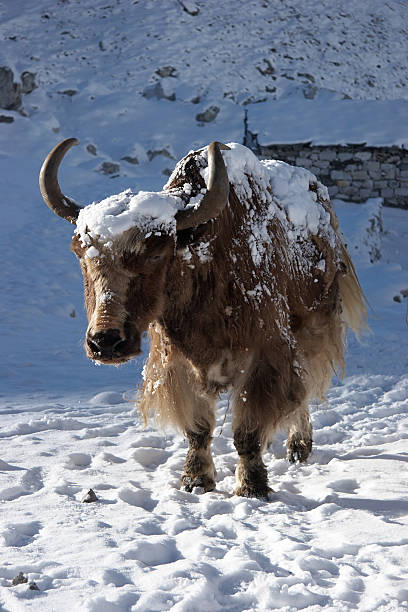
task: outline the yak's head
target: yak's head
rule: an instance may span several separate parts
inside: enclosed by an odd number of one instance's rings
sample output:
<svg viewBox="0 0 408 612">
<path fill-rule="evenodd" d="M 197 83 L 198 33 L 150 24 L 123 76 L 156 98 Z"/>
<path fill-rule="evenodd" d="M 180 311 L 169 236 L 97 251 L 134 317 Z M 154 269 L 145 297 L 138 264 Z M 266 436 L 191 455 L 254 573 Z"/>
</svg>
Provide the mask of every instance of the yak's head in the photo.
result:
<svg viewBox="0 0 408 612">
<path fill-rule="evenodd" d="M 219 143 L 211 143 L 208 148 L 208 180 L 207 191 L 198 206 L 177 210 L 174 215 L 173 231 L 147 231 L 143 224 L 136 224 L 115 236 L 113 240 L 107 241 L 94 233 L 84 229 L 80 214 L 82 208 L 62 194 L 58 182 L 58 168 L 65 154 L 78 141 L 72 138 L 59 143 L 47 157 L 40 172 L 40 187 L 45 203 L 55 213 L 78 227 L 72 241 L 71 249 L 79 259 L 84 278 L 85 302 L 89 325 L 86 333 L 85 347 L 88 357 L 99 362 L 118 365 L 141 353 L 141 335 L 147 328 L 150 322 L 160 317 L 163 312 L 165 297 L 169 290 L 165 285 L 168 266 L 174 256 L 177 236 L 201 225 L 218 216 L 228 202 L 229 184 L 228 177 L 220 148 L 229 148 Z"/>
</svg>

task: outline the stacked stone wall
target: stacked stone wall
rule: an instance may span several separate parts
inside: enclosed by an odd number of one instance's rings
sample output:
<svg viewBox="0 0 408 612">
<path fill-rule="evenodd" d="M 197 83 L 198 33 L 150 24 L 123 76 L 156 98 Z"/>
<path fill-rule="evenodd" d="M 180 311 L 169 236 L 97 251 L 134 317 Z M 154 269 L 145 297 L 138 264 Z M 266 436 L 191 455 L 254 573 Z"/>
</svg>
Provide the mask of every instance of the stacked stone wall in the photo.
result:
<svg viewBox="0 0 408 612">
<path fill-rule="evenodd" d="M 408 209 L 408 150 L 394 146 L 390 147 L 371 147 L 363 144 L 320 146 L 315 146 L 310 143 L 298 143 L 296 144 L 277 144 L 265 146 L 258 145 L 256 153 L 262 158 L 282 160 L 291 164 L 307 168 L 316 175 L 321 182 L 327 186 L 331 197 L 356 202 L 362 202 L 373 197 L 383 197 L 385 205 Z"/>
</svg>

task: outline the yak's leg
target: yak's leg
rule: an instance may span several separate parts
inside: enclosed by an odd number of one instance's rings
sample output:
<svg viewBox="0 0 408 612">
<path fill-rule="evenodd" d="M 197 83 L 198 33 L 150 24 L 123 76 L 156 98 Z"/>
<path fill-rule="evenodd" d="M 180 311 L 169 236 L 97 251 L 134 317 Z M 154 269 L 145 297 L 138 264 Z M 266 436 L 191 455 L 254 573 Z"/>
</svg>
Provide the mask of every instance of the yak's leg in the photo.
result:
<svg viewBox="0 0 408 612">
<path fill-rule="evenodd" d="M 281 347 L 279 358 L 275 357 L 275 361 L 269 356 L 265 356 L 254 363 L 249 375 L 244 378 L 242 386 L 236 389 L 234 408 L 234 441 L 239 457 L 239 461 L 236 472 L 237 484 L 235 494 L 248 497 L 268 498 L 269 491 L 266 468 L 262 460 L 262 452 L 272 433 L 282 420 L 282 416 L 292 413 L 294 406 L 301 405 L 304 397 L 304 388 L 292 365 L 293 359 L 288 347 Z"/>
<path fill-rule="evenodd" d="M 270 425 L 265 418 L 265 408 L 269 400 L 269 396 L 273 391 L 276 372 L 267 360 L 257 362 L 249 373 L 235 390 L 233 423 L 234 443 L 239 459 L 236 470 L 236 484 L 235 495 L 251 498 L 267 499 L 271 490 L 268 486 L 267 470 L 262 460 L 262 453 L 266 444 Z"/>
<path fill-rule="evenodd" d="M 289 423 L 288 439 L 286 444 L 287 452 L 287 458 L 291 463 L 295 463 L 296 461 L 305 462 L 310 454 L 312 449 L 312 426 L 310 420 L 309 410 L 307 404 L 303 404 L 297 409 L 290 418 Z"/>
<path fill-rule="evenodd" d="M 215 426 L 214 405 L 214 401 L 201 397 L 194 399 L 194 409 L 195 423 L 194 430 L 190 429 L 185 432 L 189 445 L 184 467 L 184 472 L 182 478 L 182 483 L 186 491 L 190 492 L 196 487 L 200 487 L 206 492 L 215 489 L 215 482 L 216 472 L 212 457 L 211 450 L 212 434 Z"/>
<path fill-rule="evenodd" d="M 249 432 L 243 427 L 238 427 L 234 433 L 234 444 L 239 456 L 239 461 L 236 470 L 236 476 L 237 486 L 234 492 L 235 495 L 246 497 L 253 497 L 263 499 L 268 499 L 268 494 L 272 491 L 268 485 L 267 471 L 262 459 L 262 451 L 259 428 Z"/>
</svg>

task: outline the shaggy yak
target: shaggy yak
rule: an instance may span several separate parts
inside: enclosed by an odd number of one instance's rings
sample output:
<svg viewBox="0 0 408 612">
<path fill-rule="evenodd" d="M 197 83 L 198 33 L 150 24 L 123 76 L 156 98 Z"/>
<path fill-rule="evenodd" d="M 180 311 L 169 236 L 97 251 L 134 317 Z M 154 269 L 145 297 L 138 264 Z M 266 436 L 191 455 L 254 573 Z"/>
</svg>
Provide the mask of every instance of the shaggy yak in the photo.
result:
<svg viewBox="0 0 408 612">
<path fill-rule="evenodd" d="M 308 404 L 312 398 L 324 400 L 333 373 L 343 371 L 345 338 L 348 327 L 358 333 L 365 325 L 366 311 L 364 299 L 351 261 L 340 236 L 337 220 L 326 190 L 309 171 L 277 161 L 259 161 L 247 147 L 233 143 L 227 146 L 217 142 L 185 156 L 176 166 L 162 192 L 125 192 L 82 208 L 63 195 L 58 184 L 58 168 L 65 153 L 78 141 L 72 138 L 59 143 L 47 157 L 40 173 L 40 187 L 45 202 L 56 214 L 76 225 L 71 248 L 79 259 L 83 273 L 88 326 L 84 345 L 89 358 L 103 364 L 120 364 L 141 354 L 141 334 L 148 329 L 150 337 L 150 352 L 145 368 L 140 408 L 145 419 L 152 413 L 163 423 L 169 423 L 184 432 L 189 444 L 182 480 L 185 490 L 192 491 L 196 486 L 206 491 L 214 490 L 216 473 L 210 449 L 215 422 L 214 407 L 220 392 L 231 390 L 233 405 L 233 437 L 239 459 L 236 474 L 236 496 L 267 498 L 270 491 L 262 453 L 278 426 L 288 429 L 287 456 L 290 462 L 305 462 L 312 449 L 312 432 Z"/>
</svg>

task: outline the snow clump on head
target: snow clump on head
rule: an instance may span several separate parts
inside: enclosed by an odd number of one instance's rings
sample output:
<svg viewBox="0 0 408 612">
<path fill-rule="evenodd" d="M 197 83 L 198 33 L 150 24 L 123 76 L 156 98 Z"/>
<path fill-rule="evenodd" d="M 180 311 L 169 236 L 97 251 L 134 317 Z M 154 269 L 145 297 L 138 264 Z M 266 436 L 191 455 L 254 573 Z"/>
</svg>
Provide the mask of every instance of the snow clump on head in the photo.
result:
<svg viewBox="0 0 408 612">
<path fill-rule="evenodd" d="M 176 196 L 163 192 L 149 192 L 141 191 L 134 193 L 129 189 L 118 194 L 113 195 L 99 202 L 95 202 L 81 209 L 77 221 L 77 226 L 75 232 L 84 246 L 89 245 L 91 237 L 109 248 L 112 244 L 113 240 L 135 226 L 144 233 L 159 231 L 165 231 L 170 234 L 175 234 L 176 230 L 175 214 L 182 206 L 182 200 Z M 93 252 L 90 256 L 96 256 Z"/>
</svg>

